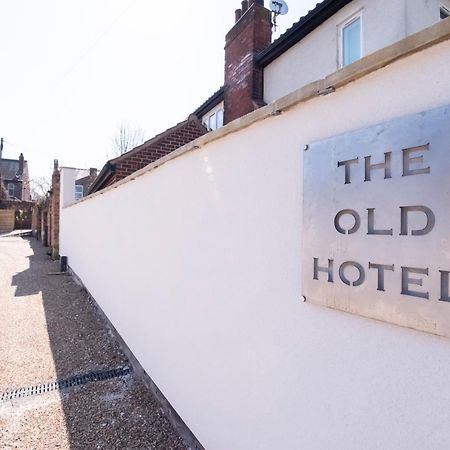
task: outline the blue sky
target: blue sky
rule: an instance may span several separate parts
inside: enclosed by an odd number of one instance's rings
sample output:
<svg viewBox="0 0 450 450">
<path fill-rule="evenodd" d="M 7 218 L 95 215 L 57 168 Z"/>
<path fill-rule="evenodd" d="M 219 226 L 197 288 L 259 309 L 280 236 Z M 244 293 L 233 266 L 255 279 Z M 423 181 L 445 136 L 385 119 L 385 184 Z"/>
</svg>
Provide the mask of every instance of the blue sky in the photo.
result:
<svg viewBox="0 0 450 450">
<path fill-rule="evenodd" d="M 0 57 L 0 135 L 6 139 L 5 157 L 16 158 L 21 151 L 29 162 L 31 177 L 50 175 L 55 157 L 61 165 L 79 167 L 102 167 L 111 149 L 111 141 L 120 123 L 127 122 L 144 128 L 148 138 L 183 120 L 223 83 L 224 36 L 234 23 L 234 11 L 241 3 L 235 0 L 214 0 L 199 2 L 176 0 L 162 2 L 139 0 L 0 0 Z M 276 37 L 317 3 L 309 0 L 289 0 L 290 13 L 278 19 L 280 25 Z"/>
</svg>

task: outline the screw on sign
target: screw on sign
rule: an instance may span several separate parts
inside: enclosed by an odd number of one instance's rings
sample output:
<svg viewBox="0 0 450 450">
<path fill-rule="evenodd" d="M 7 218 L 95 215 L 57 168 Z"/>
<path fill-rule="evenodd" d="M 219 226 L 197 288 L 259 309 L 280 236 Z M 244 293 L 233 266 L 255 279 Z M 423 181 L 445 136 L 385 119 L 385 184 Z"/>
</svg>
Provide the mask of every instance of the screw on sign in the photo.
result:
<svg viewBox="0 0 450 450">
<path fill-rule="evenodd" d="M 364 284 L 366 279 L 366 270 L 377 270 L 377 283 L 376 290 L 385 292 L 385 272 L 401 271 L 401 294 L 425 299 L 429 299 L 429 292 L 412 286 L 423 286 L 424 277 L 429 276 L 429 268 L 403 266 L 396 268 L 394 264 L 383 264 L 375 262 L 369 262 L 365 265 L 355 261 L 344 261 L 339 265 L 337 272 L 342 283 L 348 286 L 358 287 Z M 399 207 L 399 236 L 424 236 L 432 232 L 436 223 L 435 213 L 427 205 L 408 205 Z M 423 165 L 424 153 L 429 151 L 429 144 L 402 149 L 402 177 L 430 174 L 430 167 Z M 352 235 L 361 231 L 361 213 L 353 209 L 341 209 L 334 218 L 334 228 L 339 234 Z M 392 179 L 392 152 L 386 152 L 382 163 L 372 164 L 372 156 L 364 156 L 364 182 L 371 182 L 373 170 L 384 170 L 384 179 Z M 326 265 L 320 263 L 319 258 L 314 258 L 313 267 L 313 280 L 319 280 L 319 273 L 327 273 L 327 280 L 330 284 L 335 282 L 335 259 L 328 259 Z M 381 229 L 375 228 L 376 208 L 367 208 L 367 235 L 373 235 L 394 236 L 394 227 Z M 439 270 L 440 280 L 440 294 L 439 301 L 450 302 L 449 282 L 450 278 L 450 270 Z M 337 162 L 337 168 L 344 167 L 344 185 L 352 184 L 352 167 L 359 164 L 359 158 L 356 158 Z M 412 214 L 422 214 L 425 220 L 425 225 L 420 228 L 412 229 L 409 224 L 409 219 Z M 351 226 L 345 224 L 343 219 L 351 217 Z M 348 274 L 348 268 L 357 275 L 351 279 Z"/>
</svg>

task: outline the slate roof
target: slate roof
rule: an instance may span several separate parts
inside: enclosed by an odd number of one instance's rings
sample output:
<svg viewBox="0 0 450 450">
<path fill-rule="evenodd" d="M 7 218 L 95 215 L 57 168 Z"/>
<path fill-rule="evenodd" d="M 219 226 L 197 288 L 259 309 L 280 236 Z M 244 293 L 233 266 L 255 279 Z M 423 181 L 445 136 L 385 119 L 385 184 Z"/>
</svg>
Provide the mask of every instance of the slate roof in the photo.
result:
<svg viewBox="0 0 450 450">
<path fill-rule="evenodd" d="M 210 110 L 216 106 L 223 101 L 224 97 L 224 86 L 220 88 L 205 101 L 201 106 L 196 109 L 193 113 L 195 115 L 201 120 L 202 116 Z"/>
<path fill-rule="evenodd" d="M 15 180 L 20 181 L 22 178 L 22 174 L 18 175 L 19 169 L 19 161 L 10 159 L 0 159 L 0 176 L 4 181 L 9 180 Z"/>
</svg>

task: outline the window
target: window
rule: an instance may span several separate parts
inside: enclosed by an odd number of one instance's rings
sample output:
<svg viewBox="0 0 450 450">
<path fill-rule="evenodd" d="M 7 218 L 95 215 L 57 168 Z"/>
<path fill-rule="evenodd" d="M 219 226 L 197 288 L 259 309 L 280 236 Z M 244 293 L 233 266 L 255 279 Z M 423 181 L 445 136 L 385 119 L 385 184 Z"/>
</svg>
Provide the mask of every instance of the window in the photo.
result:
<svg viewBox="0 0 450 450">
<path fill-rule="evenodd" d="M 83 186 L 81 185 L 76 185 L 75 188 L 75 198 L 76 200 L 80 200 L 83 196 Z"/>
<path fill-rule="evenodd" d="M 10 197 L 14 197 L 14 194 L 15 188 L 13 183 L 8 183 L 7 187 L 8 193 L 8 194 Z"/>
<path fill-rule="evenodd" d="M 450 17 L 450 10 L 443 6 L 441 6 L 440 11 L 440 19 L 442 20 L 447 18 Z"/>
<path fill-rule="evenodd" d="M 203 119 L 203 123 L 206 128 L 211 131 L 215 130 L 223 126 L 224 109 L 221 109 L 216 111 L 208 117 L 207 115 L 207 117 Z"/>
<path fill-rule="evenodd" d="M 208 128 L 211 130 L 215 130 L 217 128 L 217 124 L 216 117 L 217 119 L 216 112 L 209 117 L 208 124 Z"/>
<path fill-rule="evenodd" d="M 356 61 L 361 58 L 362 54 L 361 23 L 362 25 L 361 15 L 359 14 L 346 21 L 341 27 L 340 38 L 341 57 L 340 58 L 341 67 L 344 67 Z"/>
</svg>

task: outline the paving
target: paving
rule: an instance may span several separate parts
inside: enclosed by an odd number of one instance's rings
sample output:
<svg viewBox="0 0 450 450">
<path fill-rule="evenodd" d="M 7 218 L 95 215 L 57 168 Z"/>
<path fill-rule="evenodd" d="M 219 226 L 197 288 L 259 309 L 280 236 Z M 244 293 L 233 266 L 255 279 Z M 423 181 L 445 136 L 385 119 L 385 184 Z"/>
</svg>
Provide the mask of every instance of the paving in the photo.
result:
<svg viewBox="0 0 450 450">
<path fill-rule="evenodd" d="M 21 388 L 70 379 L 78 375 L 129 367 L 127 359 L 115 338 L 89 301 L 88 294 L 67 275 L 49 275 L 59 271 L 59 265 L 48 257 L 41 243 L 33 239 L 12 236 L 0 238 L 0 449 L 187 449 L 182 440 L 171 426 L 153 395 L 132 372 L 106 380 L 100 380 L 92 376 L 83 384 L 10 400 L 1 400 L 1 394 Z"/>
</svg>

